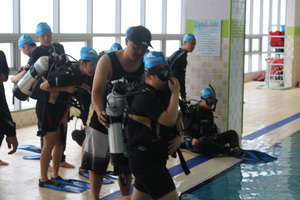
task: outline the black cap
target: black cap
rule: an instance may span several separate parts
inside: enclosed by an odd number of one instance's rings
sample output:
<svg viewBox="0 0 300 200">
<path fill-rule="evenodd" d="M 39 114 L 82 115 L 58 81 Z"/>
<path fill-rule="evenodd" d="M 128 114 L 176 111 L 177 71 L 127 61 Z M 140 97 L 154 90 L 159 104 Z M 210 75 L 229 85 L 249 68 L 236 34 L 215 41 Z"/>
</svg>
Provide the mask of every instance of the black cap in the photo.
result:
<svg viewBox="0 0 300 200">
<path fill-rule="evenodd" d="M 148 46 L 152 47 L 151 42 L 150 44 L 151 38 L 151 34 L 149 30 L 143 26 L 133 26 L 128 29 L 126 33 L 126 37 L 130 40 L 136 45 L 141 45 Z"/>
</svg>

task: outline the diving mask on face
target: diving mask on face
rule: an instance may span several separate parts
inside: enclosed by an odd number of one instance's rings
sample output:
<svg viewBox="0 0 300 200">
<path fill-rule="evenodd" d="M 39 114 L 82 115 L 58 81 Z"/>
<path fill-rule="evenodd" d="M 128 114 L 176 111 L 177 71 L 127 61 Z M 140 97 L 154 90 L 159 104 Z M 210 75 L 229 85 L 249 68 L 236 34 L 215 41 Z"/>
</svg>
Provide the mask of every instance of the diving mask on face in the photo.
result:
<svg viewBox="0 0 300 200">
<path fill-rule="evenodd" d="M 172 75 L 172 72 L 169 66 L 164 66 L 160 68 L 157 71 L 152 69 L 153 68 L 147 69 L 146 68 L 146 73 L 150 74 L 151 75 L 157 75 L 160 80 L 163 81 L 168 81 L 169 77 L 173 76 Z"/>
</svg>

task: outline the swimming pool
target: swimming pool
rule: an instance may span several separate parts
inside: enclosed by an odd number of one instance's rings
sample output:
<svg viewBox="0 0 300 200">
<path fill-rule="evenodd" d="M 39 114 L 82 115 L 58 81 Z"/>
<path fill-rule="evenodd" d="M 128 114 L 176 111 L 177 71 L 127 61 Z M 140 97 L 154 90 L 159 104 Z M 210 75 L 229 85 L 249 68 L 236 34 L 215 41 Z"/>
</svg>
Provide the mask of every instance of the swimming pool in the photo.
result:
<svg viewBox="0 0 300 200">
<path fill-rule="evenodd" d="M 278 158 L 276 161 L 268 163 L 246 164 L 241 164 L 227 173 L 204 185 L 197 186 L 182 194 L 182 200 L 237 200 L 242 199 L 271 200 L 284 200 L 286 199 L 291 200 L 295 199 L 296 200 L 300 199 L 300 166 L 299 168 L 300 160 L 300 131 L 286 138 L 282 141 L 263 151 Z"/>
</svg>

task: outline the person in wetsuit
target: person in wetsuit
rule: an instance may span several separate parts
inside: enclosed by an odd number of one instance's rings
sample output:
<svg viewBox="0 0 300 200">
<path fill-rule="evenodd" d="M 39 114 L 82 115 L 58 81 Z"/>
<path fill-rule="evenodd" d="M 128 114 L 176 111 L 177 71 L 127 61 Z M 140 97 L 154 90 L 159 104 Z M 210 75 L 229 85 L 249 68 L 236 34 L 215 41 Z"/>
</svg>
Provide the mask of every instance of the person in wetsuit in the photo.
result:
<svg viewBox="0 0 300 200">
<path fill-rule="evenodd" d="M 128 106 L 127 117 L 125 121 L 125 131 L 126 143 L 128 147 L 129 157 L 129 165 L 132 172 L 135 177 L 134 189 L 131 198 L 137 200 L 157 199 L 166 200 L 170 199 L 174 200 L 178 198 L 174 182 L 166 166 L 168 156 L 173 154 L 178 148 L 182 140 L 181 132 L 177 135 L 175 129 L 181 129 L 178 113 L 179 92 L 180 86 L 178 80 L 174 77 L 170 77 L 166 74 L 170 73 L 170 69 L 166 62 L 164 53 L 154 51 L 146 53 L 144 57 L 145 69 L 145 81 L 142 86 L 137 90 L 142 92 L 136 95 L 127 97 Z"/>
<path fill-rule="evenodd" d="M 201 91 L 201 100 L 196 105 L 191 105 L 187 112 L 183 113 L 184 131 L 184 138 L 186 147 L 193 152 L 206 154 L 211 153 L 218 153 L 226 155 L 237 155 L 241 154 L 238 135 L 235 130 L 230 130 L 220 133 L 217 126 L 214 121 L 213 109 L 214 109 L 218 101 L 213 90 L 209 88 L 206 88 Z"/>
</svg>

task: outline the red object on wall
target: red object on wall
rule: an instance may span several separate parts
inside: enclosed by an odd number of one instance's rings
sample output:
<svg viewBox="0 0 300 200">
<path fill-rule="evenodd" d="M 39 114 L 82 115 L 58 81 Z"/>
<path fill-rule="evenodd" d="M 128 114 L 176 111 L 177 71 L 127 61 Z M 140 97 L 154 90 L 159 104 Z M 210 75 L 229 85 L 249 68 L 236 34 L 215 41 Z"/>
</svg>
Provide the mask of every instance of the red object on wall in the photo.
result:
<svg viewBox="0 0 300 200">
<path fill-rule="evenodd" d="M 271 37 L 270 45 L 273 47 L 283 47 L 284 45 L 284 38 L 282 37 Z M 283 31 L 277 31 L 273 32 L 270 32 L 270 35 L 273 36 L 278 36 L 283 35 L 286 33 Z"/>
</svg>

